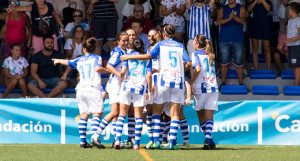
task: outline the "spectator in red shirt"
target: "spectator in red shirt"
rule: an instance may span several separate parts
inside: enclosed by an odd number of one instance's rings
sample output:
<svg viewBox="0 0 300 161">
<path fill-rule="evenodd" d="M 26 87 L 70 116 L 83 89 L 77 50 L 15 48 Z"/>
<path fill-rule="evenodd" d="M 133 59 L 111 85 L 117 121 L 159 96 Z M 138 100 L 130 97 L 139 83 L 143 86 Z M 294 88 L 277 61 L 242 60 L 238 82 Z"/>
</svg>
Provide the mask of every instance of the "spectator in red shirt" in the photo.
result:
<svg viewBox="0 0 300 161">
<path fill-rule="evenodd" d="M 134 7 L 134 9 L 133 14 L 134 12 L 133 18 L 131 18 L 125 22 L 124 27 L 123 25 L 123 30 L 125 30 L 131 27 L 131 26 L 133 19 L 141 19 L 143 22 L 143 30 L 142 32 L 146 34 L 148 34 L 149 31 L 153 28 L 154 28 L 153 22 L 147 18 L 143 17 L 144 9 L 142 5 L 138 4 L 137 3 Z"/>
</svg>

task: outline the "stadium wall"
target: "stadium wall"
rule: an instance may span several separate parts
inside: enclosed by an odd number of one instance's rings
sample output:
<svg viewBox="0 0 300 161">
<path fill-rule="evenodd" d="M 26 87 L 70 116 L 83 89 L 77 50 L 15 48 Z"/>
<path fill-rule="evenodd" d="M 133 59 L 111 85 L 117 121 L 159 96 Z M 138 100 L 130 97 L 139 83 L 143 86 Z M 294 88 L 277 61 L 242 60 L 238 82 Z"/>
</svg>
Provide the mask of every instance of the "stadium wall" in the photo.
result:
<svg viewBox="0 0 300 161">
<path fill-rule="evenodd" d="M 219 102 L 219 111 L 214 114 L 215 122 L 213 133 L 214 141 L 218 144 L 260 145 L 300 145 L 300 101 L 236 101 L 234 102 Z M 4 99 L 0 100 L 0 143 L 20 143 L 29 144 L 33 143 L 52 144 L 78 144 L 80 140 L 77 127 L 77 123 L 80 117 L 77 105 L 76 99 L 72 98 L 66 98 L 44 99 Z M 184 106 L 184 113 L 187 119 L 189 125 L 190 139 L 190 144 L 202 144 L 204 140 L 204 136 L 199 125 L 196 112 L 191 106 Z M 112 131 L 109 125 L 102 134 L 102 143 L 112 143 L 113 139 Z M 146 129 L 146 125 L 144 124 L 142 140 L 142 145 L 148 142 Z M 110 111 L 109 101 L 105 99 L 105 115 Z M 127 138 L 127 125 L 125 123 L 123 139 Z M 89 120 L 87 139 L 90 140 L 90 126 L 91 120 Z M 182 138 L 180 130 L 178 136 L 178 142 L 182 143 Z"/>
</svg>

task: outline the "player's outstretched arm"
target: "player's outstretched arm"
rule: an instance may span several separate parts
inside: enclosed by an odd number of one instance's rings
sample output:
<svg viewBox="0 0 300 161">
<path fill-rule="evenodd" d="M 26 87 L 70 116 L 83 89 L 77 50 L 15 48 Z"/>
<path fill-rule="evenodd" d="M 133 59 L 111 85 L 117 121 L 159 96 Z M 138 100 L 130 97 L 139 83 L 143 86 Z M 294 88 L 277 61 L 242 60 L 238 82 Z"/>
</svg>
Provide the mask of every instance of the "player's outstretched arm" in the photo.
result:
<svg viewBox="0 0 300 161">
<path fill-rule="evenodd" d="M 147 60 L 152 58 L 152 55 L 148 53 L 146 54 L 132 55 L 124 55 L 119 58 L 123 61 L 131 59 L 143 60 Z"/>
<path fill-rule="evenodd" d="M 62 59 L 52 59 L 54 63 L 54 65 L 61 64 L 67 66 L 68 66 L 68 61 L 70 60 Z"/>
<path fill-rule="evenodd" d="M 103 67 L 99 66 L 98 66 L 94 68 L 95 71 L 99 73 L 109 73 L 111 72 L 107 69 Z"/>
</svg>

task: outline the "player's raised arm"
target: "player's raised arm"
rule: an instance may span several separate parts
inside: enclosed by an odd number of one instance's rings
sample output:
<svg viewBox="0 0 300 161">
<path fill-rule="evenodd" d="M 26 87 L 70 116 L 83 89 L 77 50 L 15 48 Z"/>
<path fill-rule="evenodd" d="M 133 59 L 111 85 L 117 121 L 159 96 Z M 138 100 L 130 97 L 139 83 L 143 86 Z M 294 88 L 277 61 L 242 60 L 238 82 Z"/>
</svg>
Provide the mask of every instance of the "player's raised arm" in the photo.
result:
<svg viewBox="0 0 300 161">
<path fill-rule="evenodd" d="M 101 66 L 98 66 L 94 68 L 95 71 L 99 73 L 109 73 L 111 72 L 107 69 Z"/>
<path fill-rule="evenodd" d="M 54 65 L 61 64 L 67 66 L 69 66 L 68 63 L 69 60 L 63 59 L 52 59 L 54 63 Z"/>
<path fill-rule="evenodd" d="M 142 56 L 142 54 L 138 55 L 124 55 L 119 58 L 123 61 L 131 59 L 142 60 L 147 60 L 152 58 L 152 55 L 148 53 L 147 54 L 143 54 Z"/>
</svg>

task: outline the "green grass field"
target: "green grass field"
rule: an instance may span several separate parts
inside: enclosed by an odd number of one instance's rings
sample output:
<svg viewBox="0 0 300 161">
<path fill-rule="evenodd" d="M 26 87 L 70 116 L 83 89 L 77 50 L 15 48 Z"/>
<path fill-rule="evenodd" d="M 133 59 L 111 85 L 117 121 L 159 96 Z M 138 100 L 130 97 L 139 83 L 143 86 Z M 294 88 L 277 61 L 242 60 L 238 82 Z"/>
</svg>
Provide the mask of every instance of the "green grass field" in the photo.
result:
<svg viewBox="0 0 300 161">
<path fill-rule="evenodd" d="M 278 160 L 286 161 L 291 160 L 296 161 L 300 161 L 300 146 L 251 146 L 229 145 L 218 145 L 216 150 L 205 151 L 201 149 L 202 145 L 193 145 L 191 150 L 177 150 L 173 151 L 165 150 L 145 150 L 152 160 L 159 161 L 168 160 L 173 161 L 182 160 L 186 161 L 195 160 L 214 160 L 212 161 L 220 160 L 224 161 L 229 160 L 236 160 L 241 161 L 245 160 L 250 161 L 273 161 Z M 0 144 L 0 160 L 56 160 L 54 161 L 63 160 L 88 160 L 86 161 L 95 160 L 119 161 L 124 160 L 133 161 L 135 160 L 140 161 L 145 159 L 140 151 L 128 150 L 117 150 L 110 148 L 102 150 L 96 148 L 88 149 L 80 149 L 78 145 L 60 145 L 38 144 Z M 106 143 L 106 147 L 110 147 L 110 145 Z"/>
</svg>

